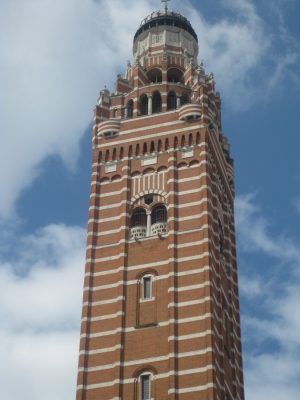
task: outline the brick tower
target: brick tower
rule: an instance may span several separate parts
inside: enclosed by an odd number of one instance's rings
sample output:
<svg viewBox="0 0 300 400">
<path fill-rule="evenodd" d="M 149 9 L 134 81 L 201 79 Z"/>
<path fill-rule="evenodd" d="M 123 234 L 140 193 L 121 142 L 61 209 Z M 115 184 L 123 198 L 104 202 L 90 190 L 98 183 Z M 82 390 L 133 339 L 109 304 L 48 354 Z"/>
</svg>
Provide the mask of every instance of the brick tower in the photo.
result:
<svg viewBox="0 0 300 400">
<path fill-rule="evenodd" d="M 88 234 L 77 394 L 77 400 L 244 400 L 233 206 L 234 197 L 233 162 L 230 156 L 228 142 L 221 129 L 220 96 L 215 90 L 214 76 L 205 73 L 202 63 L 197 64 L 198 38 L 187 18 L 166 8 L 163 12 L 154 12 L 144 20 L 134 36 L 133 49 L 134 62 L 128 64 L 125 75 L 117 77 L 115 92 L 110 94 L 107 89 L 102 90 L 94 114 L 93 143 L 93 161 L 88 229 Z"/>
</svg>

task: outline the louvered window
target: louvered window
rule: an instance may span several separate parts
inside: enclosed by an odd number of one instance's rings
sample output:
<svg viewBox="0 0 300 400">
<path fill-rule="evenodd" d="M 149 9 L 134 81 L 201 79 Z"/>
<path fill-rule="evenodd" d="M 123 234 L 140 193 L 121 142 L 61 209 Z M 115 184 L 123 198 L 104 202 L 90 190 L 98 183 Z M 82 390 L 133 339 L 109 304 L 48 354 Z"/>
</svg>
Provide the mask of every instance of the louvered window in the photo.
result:
<svg viewBox="0 0 300 400">
<path fill-rule="evenodd" d="M 151 396 L 150 389 L 150 375 L 142 375 L 141 378 L 141 400 L 150 400 Z"/>
<path fill-rule="evenodd" d="M 152 295 L 152 278 L 151 276 L 147 276 L 143 278 L 143 299 L 151 299 Z"/>
</svg>

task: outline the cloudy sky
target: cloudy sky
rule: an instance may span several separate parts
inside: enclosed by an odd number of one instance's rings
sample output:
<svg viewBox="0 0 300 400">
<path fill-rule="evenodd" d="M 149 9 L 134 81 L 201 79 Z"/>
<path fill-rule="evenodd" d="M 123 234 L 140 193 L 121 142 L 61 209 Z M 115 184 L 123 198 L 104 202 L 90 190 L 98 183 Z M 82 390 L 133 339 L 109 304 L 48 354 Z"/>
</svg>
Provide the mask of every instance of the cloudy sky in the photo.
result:
<svg viewBox="0 0 300 400">
<path fill-rule="evenodd" d="M 0 341 L 0 399 L 61 400 L 74 399 L 75 393 L 84 262 L 84 255 L 89 189 L 92 111 L 100 89 L 106 85 L 113 91 L 116 74 L 124 72 L 127 60 L 131 59 L 132 38 L 143 17 L 160 7 L 160 0 L 0 0 Z M 173 0 L 172 8 L 177 9 L 190 19 L 199 37 L 200 55 L 207 72 L 214 72 L 223 101 L 223 128 L 230 141 L 235 164 L 237 197 L 236 210 L 245 373 L 246 400 L 298 400 L 300 396 L 300 137 L 299 121 L 300 79 L 299 40 L 300 0 Z"/>
</svg>

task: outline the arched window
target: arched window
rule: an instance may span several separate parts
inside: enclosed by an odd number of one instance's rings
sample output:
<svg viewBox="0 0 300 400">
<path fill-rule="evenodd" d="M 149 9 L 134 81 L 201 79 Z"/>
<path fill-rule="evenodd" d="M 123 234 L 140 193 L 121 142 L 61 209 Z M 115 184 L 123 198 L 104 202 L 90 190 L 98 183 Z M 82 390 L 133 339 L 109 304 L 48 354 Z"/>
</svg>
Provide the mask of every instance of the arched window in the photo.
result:
<svg viewBox="0 0 300 400">
<path fill-rule="evenodd" d="M 151 275 L 144 275 L 141 281 L 141 297 L 143 300 L 152 299 L 152 292 L 153 280 L 153 276 Z"/>
<path fill-rule="evenodd" d="M 172 68 L 168 70 L 167 77 L 168 82 L 177 83 L 181 83 L 183 80 L 183 75 L 182 71 L 176 68 Z"/>
<path fill-rule="evenodd" d="M 161 112 L 161 96 L 159 92 L 157 91 L 153 93 L 152 102 L 152 111 L 153 113 L 157 113 Z"/>
<path fill-rule="evenodd" d="M 150 374 L 147 372 L 140 375 L 139 380 L 139 387 L 140 385 L 139 392 L 139 400 L 150 400 L 151 398 L 151 374 Z"/>
<path fill-rule="evenodd" d="M 189 103 L 189 95 L 187 94 L 183 94 L 181 97 L 180 102 L 181 106 L 185 105 L 185 104 Z"/>
<path fill-rule="evenodd" d="M 146 210 L 142 208 L 137 208 L 133 213 L 131 219 L 131 227 L 141 226 L 145 226 L 147 225 L 147 221 Z"/>
<path fill-rule="evenodd" d="M 140 111 L 141 115 L 148 115 L 148 98 L 146 94 L 143 94 L 140 98 Z"/>
<path fill-rule="evenodd" d="M 133 100 L 129 100 L 127 104 L 127 116 L 128 118 L 132 118 L 133 116 Z"/>
<path fill-rule="evenodd" d="M 160 69 L 155 68 L 151 70 L 150 70 L 147 75 L 150 82 L 155 83 L 161 83 L 162 81 L 162 73 Z"/>
<path fill-rule="evenodd" d="M 163 205 L 158 205 L 154 207 L 151 214 L 151 223 L 152 225 L 157 223 L 166 222 L 167 220 L 167 211 L 165 206 Z"/>
<path fill-rule="evenodd" d="M 176 108 L 176 93 L 172 91 L 168 93 L 167 102 L 167 109 L 170 110 L 175 110 Z"/>
</svg>

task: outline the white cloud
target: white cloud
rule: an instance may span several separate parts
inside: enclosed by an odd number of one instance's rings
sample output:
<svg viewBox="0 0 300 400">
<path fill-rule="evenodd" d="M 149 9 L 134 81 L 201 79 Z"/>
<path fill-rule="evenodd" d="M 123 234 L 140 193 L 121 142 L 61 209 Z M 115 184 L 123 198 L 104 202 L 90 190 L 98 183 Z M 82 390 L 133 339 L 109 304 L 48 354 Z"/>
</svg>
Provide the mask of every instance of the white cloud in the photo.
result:
<svg viewBox="0 0 300 400">
<path fill-rule="evenodd" d="M 262 400 L 268 398 L 276 400 L 284 398 L 295 400 L 300 397 L 300 370 L 299 366 L 300 346 L 300 317 L 299 312 L 300 297 L 299 293 L 300 283 L 300 251 L 295 238 L 289 238 L 282 234 L 277 236 L 269 234 L 270 225 L 267 219 L 263 216 L 254 194 L 238 197 L 236 203 L 236 210 L 237 232 L 242 246 L 239 251 L 246 260 L 250 253 L 254 254 L 257 261 L 259 254 L 264 254 L 264 264 L 244 271 L 240 280 L 241 286 L 241 293 L 247 303 L 242 316 L 243 337 L 247 350 L 244 354 L 246 395 L 248 399 Z M 275 260 L 281 265 L 279 269 L 274 264 Z"/>
<path fill-rule="evenodd" d="M 253 251 L 261 251 L 268 255 L 283 261 L 296 262 L 300 262 L 300 248 L 297 242 L 282 234 L 277 237 L 272 237 L 269 231 L 269 224 L 265 217 L 262 214 L 260 208 L 255 199 L 255 194 L 249 194 L 244 196 L 239 196 L 236 200 L 236 222 L 240 240 L 244 250 Z"/>
<path fill-rule="evenodd" d="M 126 60 L 132 58 L 131 51 L 133 35 L 143 17 L 158 7 L 157 1 L 110 0 L 63 0 L 59 1 L 45 0 L 38 3 L 34 0 L 21 1 L 2 0 L 1 4 L 0 23 L 0 87 L 0 130 L 2 136 L 0 150 L 0 217 L 8 217 L 13 214 L 15 202 L 22 190 L 27 188 L 40 173 L 39 166 L 46 157 L 53 155 L 61 156 L 69 168 L 76 168 L 79 141 L 92 119 L 92 112 L 99 90 L 106 84 L 111 87 L 116 74 L 125 70 Z M 267 33 L 263 22 L 252 3 L 245 0 L 223 1 L 232 14 L 231 18 L 225 18 L 213 23 L 206 22 L 198 12 L 185 4 L 174 2 L 183 13 L 190 17 L 199 37 L 200 57 L 205 58 L 208 67 L 216 73 L 219 87 L 225 99 L 233 105 L 248 105 L 257 86 L 263 91 L 266 86 L 261 83 L 253 85 L 250 72 L 254 72 L 263 62 L 266 49 L 270 47 L 271 35 Z M 285 66 L 295 61 L 291 56 L 278 64 L 270 85 L 276 85 Z"/>
<path fill-rule="evenodd" d="M 0 333 L 1 346 L 0 353 L 1 362 L 0 369 L 0 397 L 9 399 L 24 398 L 24 400 L 48 400 L 53 399 L 60 400 L 75 398 L 78 353 L 84 265 L 84 258 L 85 230 L 78 227 L 67 227 L 63 225 L 51 225 L 42 229 L 35 234 L 25 237 L 20 244 L 15 239 L 14 260 L 10 262 L 0 262 L 0 318 L 1 322 Z"/>
<path fill-rule="evenodd" d="M 0 172 L 0 216 L 4 217 L 12 214 L 14 202 L 21 190 L 27 187 L 40 172 L 38 166 L 46 157 L 55 154 L 60 155 L 69 167 L 74 168 L 77 162 L 79 141 L 92 119 L 92 111 L 100 89 L 114 79 L 118 69 L 122 71 L 131 52 L 133 28 L 138 26 L 142 16 L 150 11 L 149 2 L 145 1 L 134 2 L 130 1 L 100 1 L 64 0 L 60 1 L 44 0 L 40 2 L 17 0 L 13 2 L 6 0 L 1 2 L 0 25 L 0 105 L 0 130 L 2 136 L 0 150 L 1 167 Z"/>
</svg>

